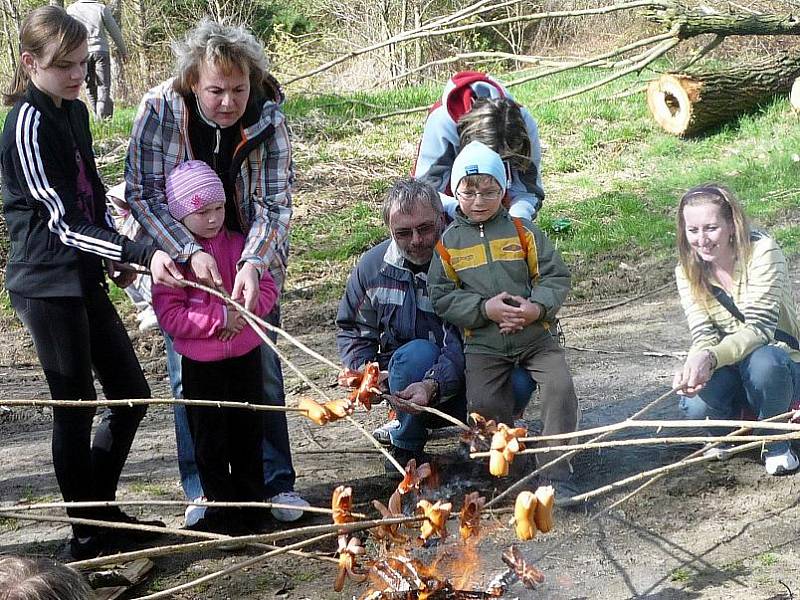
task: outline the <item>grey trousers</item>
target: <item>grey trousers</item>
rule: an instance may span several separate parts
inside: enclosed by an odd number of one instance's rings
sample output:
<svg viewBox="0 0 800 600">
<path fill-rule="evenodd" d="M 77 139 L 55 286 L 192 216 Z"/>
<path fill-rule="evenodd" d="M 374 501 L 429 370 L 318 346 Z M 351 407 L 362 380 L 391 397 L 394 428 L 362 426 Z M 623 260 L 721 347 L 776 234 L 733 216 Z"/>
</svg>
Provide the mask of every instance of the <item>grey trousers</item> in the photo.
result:
<svg viewBox="0 0 800 600">
<path fill-rule="evenodd" d="M 113 102 L 111 98 L 111 60 L 108 52 L 92 52 L 89 57 L 86 79 L 86 93 L 95 116 L 100 119 L 109 118 L 113 115 Z"/>
<path fill-rule="evenodd" d="M 466 352 L 466 379 L 468 412 L 477 412 L 485 418 L 513 425 L 514 396 L 511 381 L 511 374 L 517 364 L 528 372 L 539 387 L 541 402 L 541 418 L 544 424 L 543 435 L 573 432 L 577 426 L 577 396 L 563 349 L 552 336 L 543 336 L 541 340 L 532 345 L 516 358 Z M 546 454 L 542 460 L 546 462 L 554 458 L 556 454 Z M 563 441 L 555 443 L 552 445 L 563 445 Z"/>
</svg>

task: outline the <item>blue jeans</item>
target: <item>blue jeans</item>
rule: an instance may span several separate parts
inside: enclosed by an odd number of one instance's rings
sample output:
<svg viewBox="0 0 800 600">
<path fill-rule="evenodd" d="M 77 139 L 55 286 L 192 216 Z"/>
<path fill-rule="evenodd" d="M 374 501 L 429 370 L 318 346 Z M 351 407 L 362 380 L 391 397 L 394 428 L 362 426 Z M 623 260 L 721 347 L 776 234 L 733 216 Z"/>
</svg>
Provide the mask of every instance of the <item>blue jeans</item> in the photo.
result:
<svg viewBox="0 0 800 600">
<path fill-rule="evenodd" d="M 285 413 L 276 412 L 268 413 L 258 413 L 263 419 L 264 438 L 263 443 L 263 454 L 265 489 L 265 497 L 270 498 L 280 493 L 294 490 L 296 476 L 292 463 L 287 423 Z M 200 481 L 194 454 L 194 448 L 185 406 L 175 404 L 174 414 L 178 464 L 182 487 L 187 498 L 193 499 L 204 495 Z M 261 356 L 266 404 L 285 406 L 285 396 L 280 361 L 275 353 L 265 345 L 261 346 Z M 174 351 L 172 340 L 164 334 L 167 356 L 167 365 L 172 393 L 175 398 L 182 398 L 181 367 L 181 356 Z M 280 316 L 274 311 L 264 319 L 276 325 Z M 275 335 L 270 333 L 271 340 Z"/>
<path fill-rule="evenodd" d="M 739 419 L 742 409 L 748 409 L 761 420 L 786 412 L 793 401 L 800 396 L 800 364 L 794 363 L 785 351 L 775 346 L 761 346 L 738 363 L 717 369 L 698 396 L 680 398 L 680 408 L 689 419 Z M 790 442 L 774 442 L 766 445 L 770 451 L 784 451 L 789 448 Z M 767 434 L 772 432 L 761 430 Z"/>
<path fill-rule="evenodd" d="M 426 340 L 417 339 L 407 343 L 396 350 L 393 354 L 388 365 L 389 377 L 388 381 L 390 394 L 402 390 L 412 383 L 421 381 L 426 373 L 439 359 L 440 349 L 437 345 Z M 393 446 L 411 451 L 417 451 L 423 448 L 428 438 L 428 429 L 450 425 L 450 423 L 438 417 L 424 413 L 415 415 L 398 411 L 397 416 L 401 426 L 390 433 Z M 524 369 L 517 367 L 512 374 L 512 383 L 514 390 L 515 406 L 514 413 L 518 414 L 524 411 L 536 386 L 532 379 Z M 440 410 L 463 421 L 466 419 L 466 398 L 463 393 L 436 407 Z"/>
</svg>

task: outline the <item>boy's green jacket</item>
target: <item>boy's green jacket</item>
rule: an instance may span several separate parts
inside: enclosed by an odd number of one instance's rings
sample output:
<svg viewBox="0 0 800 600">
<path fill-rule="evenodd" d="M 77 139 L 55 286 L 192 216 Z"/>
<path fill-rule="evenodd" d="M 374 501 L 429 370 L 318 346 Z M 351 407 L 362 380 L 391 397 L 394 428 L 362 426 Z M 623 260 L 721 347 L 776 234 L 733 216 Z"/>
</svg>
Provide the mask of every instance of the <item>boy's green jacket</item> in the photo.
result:
<svg viewBox="0 0 800 600">
<path fill-rule="evenodd" d="M 455 221 L 445 230 L 430 265 L 428 276 L 428 289 L 435 311 L 439 316 L 464 330 L 465 352 L 510 356 L 515 356 L 545 335 L 555 335 L 555 316 L 565 299 L 570 287 L 570 272 L 546 235 L 532 221 L 511 218 L 502 206 L 493 218 L 481 224 L 472 222 L 458 209 Z M 501 335 L 498 324 L 489 319 L 485 310 L 486 301 L 503 291 L 526 298 L 541 305 L 545 311 L 541 319 L 515 333 Z"/>
</svg>

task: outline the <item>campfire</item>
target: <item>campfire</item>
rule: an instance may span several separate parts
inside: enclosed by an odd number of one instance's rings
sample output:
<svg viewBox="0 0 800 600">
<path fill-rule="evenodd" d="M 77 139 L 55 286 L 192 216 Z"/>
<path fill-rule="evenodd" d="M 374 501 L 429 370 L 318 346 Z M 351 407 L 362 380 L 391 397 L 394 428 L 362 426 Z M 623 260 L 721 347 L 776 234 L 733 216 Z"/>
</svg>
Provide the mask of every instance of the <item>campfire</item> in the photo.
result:
<svg viewBox="0 0 800 600">
<path fill-rule="evenodd" d="M 460 512 L 452 513 L 453 503 L 448 499 L 431 500 L 423 496 L 434 492 L 430 484 L 431 470 L 428 464 L 419 465 L 412 459 L 405 467 L 405 476 L 386 504 L 374 499 L 373 506 L 386 518 L 408 517 L 408 522 L 381 526 L 371 531 L 372 544 L 343 532 L 338 539 L 339 567 L 334 589 L 341 592 L 347 578 L 357 583 L 368 581 L 368 590 L 361 596 L 362 600 L 448 600 L 488 598 L 502 598 L 515 583 L 530 589 L 544 582 L 544 574 L 526 561 L 521 551 L 515 546 L 508 548 L 501 557 L 506 569 L 489 578 L 482 570 L 478 548 L 485 533 L 481 516 L 486 500 L 476 492 L 465 494 Z M 520 494 L 509 526 L 513 526 L 518 538 L 524 541 L 533 539 L 537 531 L 545 533 L 553 527 L 553 490 L 548 486 Z M 333 491 L 332 502 L 333 519 L 336 524 L 352 523 L 351 510 L 354 504 L 352 489 L 342 486 Z M 489 530 L 503 527 L 501 523 L 493 522 Z"/>
</svg>

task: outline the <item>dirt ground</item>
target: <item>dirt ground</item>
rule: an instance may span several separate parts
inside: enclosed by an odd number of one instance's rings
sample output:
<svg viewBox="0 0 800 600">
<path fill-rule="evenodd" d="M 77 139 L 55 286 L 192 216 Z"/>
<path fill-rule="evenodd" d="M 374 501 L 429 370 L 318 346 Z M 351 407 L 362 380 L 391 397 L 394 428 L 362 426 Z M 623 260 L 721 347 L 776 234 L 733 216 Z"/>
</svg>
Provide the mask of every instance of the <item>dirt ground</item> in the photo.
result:
<svg viewBox="0 0 800 600">
<path fill-rule="evenodd" d="M 755 455 L 688 468 L 666 478 L 598 519 L 591 517 L 624 493 L 607 494 L 579 511 L 557 510 L 555 530 L 519 546 L 526 558 L 545 572 L 546 582 L 533 591 L 514 585 L 504 597 L 568 599 L 624 598 L 673 599 L 716 598 L 776 599 L 800 596 L 800 544 L 798 538 L 800 476 L 768 477 Z M 611 301 L 569 306 L 562 312 L 571 364 L 581 404 L 583 428 L 620 421 L 668 390 L 673 370 L 688 346 L 688 333 L 673 287 L 668 288 L 603 311 Z M 386 501 L 393 487 L 383 476 L 382 459 L 353 427 L 344 422 L 321 428 L 290 414 L 298 490 L 315 506 L 329 506 L 332 488 L 340 484 L 352 485 L 359 510 L 372 513 L 371 499 Z M 50 419 L 48 411 L 16 409 L 0 414 L 0 502 L 59 500 L 50 454 Z M 341 595 L 333 592 L 334 564 L 283 556 L 175 596 L 186 599 L 264 598 L 319 599 L 360 596 L 366 588 L 350 584 Z M 144 419 L 120 482 L 118 499 L 181 499 L 170 409 L 154 406 Z M 696 445 L 642 447 L 586 452 L 575 461 L 576 477 L 585 491 L 688 455 Z M 47 397 L 45 385 L 25 332 L 9 320 L 0 324 L 0 393 L 4 398 Z M 455 456 L 456 434 L 452 429 L 442 431 L 428 447 L 444 465 L 438 497 L 451 497 L 458 509 L 463 493 L 476 489 L 490 497 L 498 492 L 483 468 L 461 462 Z M 241 561 L 247 554 L 212 552 L 157 559 L 153 574 L 127 597 L 135 597 L 176 585 Z M 0 552 L 55 556 L 67 560 L 65 544 L 69 534 L 68 526 L 0 519 Z M 336 304 L 309 303 L 289 296 L 284 308 L 286 329 L 326 356 L 335 357 L 333 318 Z M 502 570 L 500 552 L 513 542 L 513 531 L 503 524 L 508 515 L 499 515 L 480 544 L 472 582 L 486 582 Z M 155 394 L 165 395 L 167 388 L 160 341 L 155 334 L 135 335 L 135 342 Z M 333 386 L 334 373 L 288 346 L 281 344 L 301 368 L 322 386 Z M 175 528 L 182 525 L 182 508 L 141 511 L 159 517 Z M 356 414 L 369 429 L 382 421 L 386 412 L 379 406 L 370 413 Z M 290 404 L 305 386 L 287 370 L 286 387 Z M 679 417 L 674 398 L 648 416 L 655 418 Z M 525 416 L 535 429 L 539 411 L 534 401 Z M 318 545 L 314 550 L 332 552 L 333 542 Z M 795 289 L 800 289 L 800 269 L 793 274 Z M 322 518 L 307 518 L 302 523 L 324 523 Z M 650 281 L 652 290 L 667 279 Z M 452 537 L 442 550 L 456 546 Z"/>
</svg>

